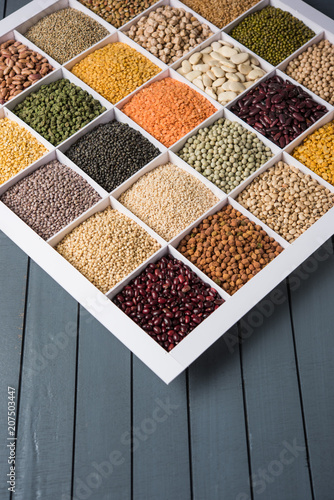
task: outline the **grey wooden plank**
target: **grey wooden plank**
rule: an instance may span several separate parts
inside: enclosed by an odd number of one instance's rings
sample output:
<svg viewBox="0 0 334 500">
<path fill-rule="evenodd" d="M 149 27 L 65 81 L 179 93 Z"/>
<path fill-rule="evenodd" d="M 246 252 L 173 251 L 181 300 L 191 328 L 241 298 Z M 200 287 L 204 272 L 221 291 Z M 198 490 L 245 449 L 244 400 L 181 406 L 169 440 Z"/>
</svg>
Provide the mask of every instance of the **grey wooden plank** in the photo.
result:
<svg viewBox="0 0 334 500">
<path fill-rule="evenodd" d="M 30 0 L 3 0 L 3 2 L 2 2 L 5 6 L 5 16 L 7 16 L 13 13 L 17 10 L 24 6 L 30 2 Z"/>
<path fill-rule="evenodd" d="M 0 499 L 9 498 L 7 475 L 10 471 L 10 464 L 8 464 L 9 450 L 6 446 L 8 435 L 7 403 L 8 399 L 8 386 L 13 387 L 16 395 L 15 402 L 17 406 L 19 381 L 24 313 L 28 257 L 0 231 L 0 274 L 1 278 L 0 297 L 0 336 L 1 340 L 0 357 L 0 377 L 1 381 L 0 392 L 1 409 L 0 432 L 3 441 L 0 450 Z"/>
<path fill-rule="evenodd" d="M 175 499 L 190 500 L 191 496 L 188 439 L 187 404 L 186 383 L 185 374 L 182 374 L 168 386 L 154 375 L 142 362 L 134 358 L 133 371 L 133 500 L 168 500 Z M 125 439 L 130 440 L 130 434 Z"/>
<path fill-rule="evenodd" d="M 312 498 L 312 490 L 307 461 L 307 455 L 297 374 L 286 284 L 285 281 L 255 307 L 240 324 L 241 333 L 245 339 L 241 346 L 243 375 L 245 391 L 251 465 L 251 476 L 254 500 L 266 498 L 266 500 L 293 500 L 300 499 L 307 500 Z M 245 500 L 250 497 L 240 492 L 238 500 Z"/>
<path fill-rule="evenodd" d="M 334 373 L 333 355 L 334 351 L 334 338 L 333 334 L 334 316 L 334 300 L 333 293 L 334 271 L 334 257 L 331 239 L 326 244 L 309 258 L 289 279 L 291 294 L 292 316 L 296 343 L 296 347 L 305 420 L 311 469 L 316 500 L 332 500 L 334 493 L 333 457 L 334 451 L 334 389 L 333 385 Z"/>
<path fill-rule="evenodd" d="M 22 500 L 46 499 L 51 500 L 68 500 L 71 490 L 73 430 L 75 382 L 77 318 L 77 303 L 33 262 L 30 269 L 26 318 L 25 337 L 18 428 L 17 455 L 17 478 L 15 499 Z"/>
<path fill-rule="evenodd" d="M 79 499 L 84 492 L 100 500 L 131 500 L 131 458 L 130 443 L 123 437 L 128 435 L 131 427 L 131 358 L 130 351 L 88 313 L 80 307 L 80 314 L 77 389 L 75 455 L 74 468 L 73 497 Z"/>
<path fill-rule="evenodd" d="M 329 0 L 304 0 L 305 2 L 321 12 L 326 15 L 333 19 L 334 19 L 334 5 L 333 3 L 328 1 Z"/>
<path fill-rule="evenodd" d="M 243 397 L 239 353 L 238 332 L 236 326 L 228 332 L 192 365 L 189 370 L 189 388 L 190 426 L 194 499 L 198 500 L 205 499 L 211 500 L 236 499 L 240 492 L 250 495 L 247 443 L 245 427 Z"/>
</svg>

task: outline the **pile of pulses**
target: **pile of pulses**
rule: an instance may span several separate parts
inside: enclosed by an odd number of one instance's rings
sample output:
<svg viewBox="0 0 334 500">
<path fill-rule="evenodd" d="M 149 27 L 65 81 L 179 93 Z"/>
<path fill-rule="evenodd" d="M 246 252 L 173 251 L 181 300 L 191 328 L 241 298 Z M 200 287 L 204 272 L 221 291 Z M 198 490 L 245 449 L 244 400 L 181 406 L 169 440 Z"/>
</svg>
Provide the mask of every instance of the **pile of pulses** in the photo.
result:
<svg viewBox="0 0 334 500">
<path fill-rule="evenodd" d="M 130 21 L 133 18 L 157 2 L 159 0 L 128 0 L 125 2 L 118 0 L 79 0 L 81 3 L 108 22 L 117 28 L 118 28 Z"/>
<path fill-rule="evenodd" d="M 97 192 L 77 172 L 55 160 L 40 168 L 11 187 L 1 196 L 0 200 L 6 205 L 41 237 L 46 240 L 51 237 L 101 199 Z"/>
<path fill-rule="evenodd" d="M 7 181 L 19 172 L 48 152 L 48 151 L 32 134 L 23 127 L 8 118 L 0 119 L 0 185 Z"/>
<path fill-rule="evenodd" d="M 334 205 L 334 195 L 327 189 L 310 176 L 305 174 L 296 168 L 280 161 L 252 181 L 237 197 L 238 202 L 290 243 L 295 240 Z"/>
<path fill-rule="evenodd" d="M 113 104 L 117 102 L 133 91 L 161 71 L 159 67 L 154 64 L 148 59 L 136 50 L 123 43 L 113 43 L 107 45 L 100 49 L 93 52 L 74 65 L 71 71 L 75 75 Z"/>
<path fill-rule="evenodd" d="M 30 93 L 27 97 L 14 108 L 13 112 L 20 118 L 55 146 L 62 142 L 102 113 L 106 110 L 101 104 L 88 93 L 66 79 L 63 78 L 47 85 L 43 85 L 35 92 Z"/>
<path fill-rule="evenodd" d="M 138 92 L 123 106 L 122 111 L 160 142 L 167 147 L 171 146 L 203 121 L 214 113 L 216 109 L 208 100 L 187 85 L 169 77 L 153 83 Z"/>
<path fill-rule="evenodd" d="M 181 261 L 174 258 L 169 254 L 156 262 L 148 265 L 145 270 L 118 293 L 113 301 L 117 306 L 166 350 L 170 351 L 187 335 L 224 302 L 216 290 L 202 280 L 187 266 Z"/>
<path fill-rule="evenodd" d="M 114 286 L 134 270 L 160 248 L 160 244 L 135 222 L 128 217 L 108 206 L 104 211 L 96 213 L 83 222 L 64 237 L 62 241 L 54 248 L 102 292 L 106 293 Z"/>
<path fill-rule="evenodd" d="M 295 17 L 289 12 L 269 5 L 261 10 L 255 12 L 245 17 L 230 33 L 231 36 L 274 66 L 276 66 L 313 37 L 316 36 L 314 32 L 300 20 Z"/>
<path fill-rule="evenodd" d="M 294 157 L 330 184 L 334 185 L 334 158 L 333 154 L 334 148 L 334 121 L 331 121 L 305 138 L 301 144 L 295 148 L 292 154 Z"/>
<path fill-rule="evenodd" d="M 259 0 L 207 0 L 204 3 L 203 0 L 184 0 L 183 3 L 198 13 L 203 17 L 221 29 L 253 6 L 258 3 Z"/>
<path fill-rule="evenodd" d="M 50 72 L 54 69 L 48 62 L 47 58 L 30 49 L 25 45 L 18 41 L 11 39 L 0 44 L 0 104 L 4 104 Z"/>
<path fill-rule="evenodd" d="M 316 101 L 305 91 L 300 87 L 293 84 L 289 81 L 284 81 L 280 76 L 276 75 L 260 83 L 250 90 L 231 107 L 231 111 L 245 121 L 255 129 L 269 139 L 279 147 L 283 148 L 296 138 L 315 122 L 327 113 L 327 108 Z"/>
<path fill-rule="evenodd" d="M 109 31 L 96 21 L 89 16 L 78 10 L 71 8 L 66 8 L 57 11 L 41 19 L 26 32 L 24 36 L 62 65 L 69 60 L 96 43 L 109 34 Z"/>
<path fill-rule="evenodd" d="M 291 61 L 284 72 L 331 104 L 334 105 L 334 45 L 327 40 L 323 40 L 313 45 L 306 50 Z"/>
<path fill-rule="evenodd" d="M 231 206 L 231 204 L 223 207 L 221 211 L 204 219 L 200 225 L 192 229 L 191 234 L 187 235 L 179 244 L 178 250 L 194 264 L 227 292 L 232 295 L 277 256 L 283 249 L 273 238 L 269 237 L 263 229 Z"/>
<path fill-rule="evenodd" d="M 152 11 L 146 16 L 141 17 L 138 22 L 131 26 L 129 30 L 125 31 L 125 34 L 165 63 L 170 64 L 176 61 L 193 48 L 214 34 L 207 25 L 202 23 L 189 12 L 181 8 L 176 8 L 166 5 L 158 8 Z"/>
<path fill-rule="evenodd" d="M 199 130 L 196 134 L 188 139 L 182 149 L 178 152 L 178 156 L 188 163 L 197 171 L 203 175 L 225 192 L 228 193 L 236 187 L 265 163 L 273 156 L 271 150 L 258 138 L 256 134 L 249 131 L 243 127 L 237 122 L 233 122 L 227 119 L 221 118 L 212 125 Z"/>
<path fill-rule="evenodd" d="M 127 208 L 168 242 L 220 200 L 204 184 L 192 175 L 172 163 L 168 163 L 158 167 L 144 175 L 119 197 L 119 201 Z"/>
<path fill-rule="evenodd" d="M 81 137 L 66 151 L 66 155 L 78 166 L 108 192 L 112 191 L 161 153 L 148 139 L 138 131 L 130 127 L 128 124 L 113 121 L 108 123 L 99 125 Z"/>
<path fill-rule="evenodd" d="M 261 69 L 259 61 L 253 56 L 224 40 L 214 42 L 200 51 L 193 53 L 189 59 L 183 61 L 181 66 L 177 71 L 195 85 L 205 92 L 211 97 L 222 103 L 223 105 L 232 100 L 238 95 L 264 75 L 265 71 Z"/>
</svg>

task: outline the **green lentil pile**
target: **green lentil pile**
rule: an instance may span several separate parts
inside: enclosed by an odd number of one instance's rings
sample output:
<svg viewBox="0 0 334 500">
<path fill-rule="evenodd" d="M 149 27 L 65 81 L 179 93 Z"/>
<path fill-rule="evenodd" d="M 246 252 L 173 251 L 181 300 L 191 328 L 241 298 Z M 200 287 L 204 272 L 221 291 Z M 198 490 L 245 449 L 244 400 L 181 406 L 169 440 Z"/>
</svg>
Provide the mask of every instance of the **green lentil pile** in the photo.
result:
<svg viewBox="0 0 334 500">
<path fill-rule="evenodd" d="M 231 36 L 273 65 L 276 66 L 309 40 L 316 34 L 300 20 L 296 18 L 290 13 L 281 9 L 269 6 L 261 10 L 249 15 L 236 26 L 230 33 Z"/>
<path fill-rule="evenodd" d="M 102 113 L 106 109 L 86 91 L 77 86 L 66 79 L 61 79 L 47 85 L 42 85 L 38 91 L 32 93 L 14 108 L 13 112 L 55 146 L 62 142 Z"/>
<path fill-rule="evenodd" d="M 202 128 L 193 136 L 188 139 L 183 147 L 178 153 L 179 156 L 196 170 L 207 178 L 221 189 L 227 193 L 231 191 L 265 163 L 273 156 L 272 151 L 258 138 L 256 134 L 248 131 L 237 122 L 233 122 L 225 118 L 221 118 L 209 127 Z"/>
<path fill-rule="evenodd" d="M 23 35 L 48 54 L 59 63 L 63 64 L 102 39 L 108 35 L 109 31 L 89 16 L 73 8 L 66 8 L 57 11 L 41 19 Z"/>
<path fill-rule="evenodd" d="M 111 24 L 117 28 L 122 26 L 158 1 L 159 0 L 130 0 L 125 2 L 118 0 L 79 0 L 81 4 L 82 4 Z"/>
</svg>

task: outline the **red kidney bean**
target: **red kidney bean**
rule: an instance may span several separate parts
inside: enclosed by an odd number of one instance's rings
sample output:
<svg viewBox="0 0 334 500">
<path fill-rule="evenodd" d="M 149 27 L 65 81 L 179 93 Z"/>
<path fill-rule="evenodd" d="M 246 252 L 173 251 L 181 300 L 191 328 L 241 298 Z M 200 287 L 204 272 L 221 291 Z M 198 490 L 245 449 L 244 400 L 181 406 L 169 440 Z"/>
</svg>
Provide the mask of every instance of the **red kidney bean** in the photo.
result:
<svg viewBox="0 0 334 500">
<path fill-rule="evenodd" d="M 246 95 L 241 98 L 231 107 L 231 111 L 245 121 L 260 133 L 264 135 L 278 146 L 283 148 L 298 136 L 311 125 L 327 113 L 327 108 L 313 100 L 309 94 L 300 87 L 289 82 L 276 75 L 263 82 L 249 91 Z"/>
<path fill-rule="evenodd" d="M 113 302 L 168 352 L 224 302 L 216 290 L 205 283 L 187 266 L 168 254 L 154 264 L 149 264 L 142 273 L 125 286 L 121 292 L 117 294 Z"/>
</svg>

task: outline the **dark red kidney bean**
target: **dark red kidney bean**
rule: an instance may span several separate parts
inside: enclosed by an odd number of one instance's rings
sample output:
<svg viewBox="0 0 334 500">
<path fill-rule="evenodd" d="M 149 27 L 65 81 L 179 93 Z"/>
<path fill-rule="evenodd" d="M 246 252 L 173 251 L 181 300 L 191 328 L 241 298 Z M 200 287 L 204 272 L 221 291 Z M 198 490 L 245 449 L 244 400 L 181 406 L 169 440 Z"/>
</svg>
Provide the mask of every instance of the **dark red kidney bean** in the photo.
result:
<svg viewBox="0 0 334 500">
<path fill-rule="evenodd" d="M 167 255 L 154 264 L 149 264 L 142 273 L 125 286 L 122 292 L 116 295 L 114 299 L 115 304 L 129 316 L 161 346 L 168 351 L 170 350 L 187 335 L 219 306 L 224 302 L 219 296 L 216 290 L 207 283 L 202 282 L 200 278 L 187 266 L 171 256 Z"/>
</svg>

